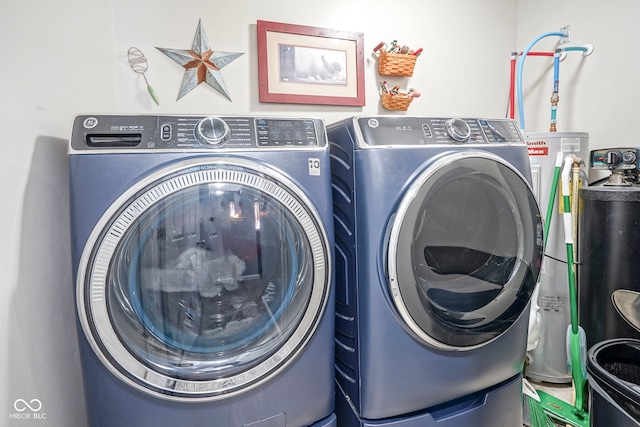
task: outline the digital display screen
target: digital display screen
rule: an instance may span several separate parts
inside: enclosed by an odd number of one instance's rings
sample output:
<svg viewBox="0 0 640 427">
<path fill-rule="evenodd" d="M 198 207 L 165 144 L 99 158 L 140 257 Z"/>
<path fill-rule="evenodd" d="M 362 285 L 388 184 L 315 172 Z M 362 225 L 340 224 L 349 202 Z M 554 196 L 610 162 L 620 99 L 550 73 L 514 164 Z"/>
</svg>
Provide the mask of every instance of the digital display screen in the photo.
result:
<svg viewBox="0 0 640 427">
<path fill-rule="evenodd" d="M 261 119 L 256 122 L 256 127 L 259 145 L 272 147 L 277 146 L 303 146 L 316 145 L 317 141 L 315 127 L 312 120 L 271 120 Z"/>
<path fill-rule="evenodd" d="M 304 124 L 303 122 L 295 121 L 290 121 L 278 120 L 276 121 L 268 121 L 269 132 L 272 139 L 277 140 L 286 140 L 297 141 L 306 140 L 306 134 Z"/>
</svg>

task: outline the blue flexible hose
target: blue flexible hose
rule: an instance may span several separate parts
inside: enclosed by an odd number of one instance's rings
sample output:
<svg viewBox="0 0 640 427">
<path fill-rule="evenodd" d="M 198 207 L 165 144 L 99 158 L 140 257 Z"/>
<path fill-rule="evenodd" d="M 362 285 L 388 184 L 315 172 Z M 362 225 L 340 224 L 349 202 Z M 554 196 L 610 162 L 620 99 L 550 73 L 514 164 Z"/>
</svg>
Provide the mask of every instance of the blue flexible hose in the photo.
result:
<svg viewBox="0 0 640 427">
<path fill-rule="evenodd" d="M 550 131 L 556 131 L 557 115 L 557 107 L 559 88 L 559 70 L 561 51 L 557 48 L 554 54 L 553 75 L 553 85 L 551 105 Z"/>
<path fill-rule="evenodd" d="M 562 48 L 562 51 L 568 52 L 569 51 L 575 51 L 588 52 L 589 50 L 589 48 L 582 46 L 572 46 L 570 47 L 566 47 Z"/>
<path fill-rule="evenodd" d="M 520 128 L 523 132 L 525 128 L 524 112 L 523 109 L 522 82 L 522 76 L 524 64 L 524 61 L 528 53 L 533 47 L 537 42 L 546 37 L 554 36 L 561 37 L 567 36 L 565 32 L 549 32 L 543 34 L 539 36 L 530 43 L 528 47 L 524 50 L 522 55 L 518 64 L 518 68 L 516 77 L 517 79 L 517 92 L 518 102 L 519 120 Z"/>
</svg>

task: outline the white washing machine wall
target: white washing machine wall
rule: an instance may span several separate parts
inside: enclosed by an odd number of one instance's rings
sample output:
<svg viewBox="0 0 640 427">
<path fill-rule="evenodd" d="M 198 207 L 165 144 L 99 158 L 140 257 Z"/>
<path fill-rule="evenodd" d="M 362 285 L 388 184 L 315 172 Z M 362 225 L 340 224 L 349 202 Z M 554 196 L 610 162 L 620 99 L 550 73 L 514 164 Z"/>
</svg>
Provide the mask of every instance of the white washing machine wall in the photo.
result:
<svg viewBox="0 0 640 427">
<path fill-rule="evenodd" d="M 328 148 L 321 120 L 235 117 L 216 118 L 159 116 L 82 116 L 75 119 L 70 149 L 74 270 L 77 274 L 76 290 L 81 350 L 90 425 L 179 425 L 205 425 L 215 420 L 215 426 L 333 426 L 333 312 L 331 210 L 328 170 Z"/>
<path fill-rule="evenodd" d="M 521 377 L 526 346 L 529 301 L 537 279 L 542 258 L 542 225 L 539 210 L 530 186 L 530 169 L 526 144 L 514 121 L 504 120 L 427 118 L 400 116 L 353 117 L 327 127 L 331 150 L 336 264 L 336 410 L 339 426 L 380 426 L 427 427 L 516 425 L 521 422 Z"/>
</svg>

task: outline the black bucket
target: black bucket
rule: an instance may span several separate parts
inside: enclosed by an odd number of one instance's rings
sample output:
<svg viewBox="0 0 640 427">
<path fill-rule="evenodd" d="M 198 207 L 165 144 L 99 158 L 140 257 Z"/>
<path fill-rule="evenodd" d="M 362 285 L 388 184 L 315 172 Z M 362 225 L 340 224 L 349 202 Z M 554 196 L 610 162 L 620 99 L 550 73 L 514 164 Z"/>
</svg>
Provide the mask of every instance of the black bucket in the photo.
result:
<svg viewBox="0 0 640 427">
<path fill-rule="evenodd" d="M 589 407 L 591 426 L 640 427 L 640 340 L 634 339 L 613 339 L 600 342 L 591 347 L 588 353 L 587 366 L 589 377 Z"/>
</svg>

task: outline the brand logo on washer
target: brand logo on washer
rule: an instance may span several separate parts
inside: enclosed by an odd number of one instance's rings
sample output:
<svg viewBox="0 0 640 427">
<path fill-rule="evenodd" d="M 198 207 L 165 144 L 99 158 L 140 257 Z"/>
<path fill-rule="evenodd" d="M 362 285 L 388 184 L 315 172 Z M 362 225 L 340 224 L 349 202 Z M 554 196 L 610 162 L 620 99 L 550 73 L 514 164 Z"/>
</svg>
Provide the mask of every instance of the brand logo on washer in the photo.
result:
<svg viewBox="0 0 640 427">
<path fill-rule="evenodd" d="M 88 129 L 91 129 L 97 126 L 98 122 L 97 118 L 93 117 L 87 117 L 83 122 L 83 126 Z"/>
<path fill-rule="evenodd" d="M 368 120 L 368 125 L 372 128 L 377 128 L 379 125 L 378 119 L 372 118 Z"/>
</svg>

